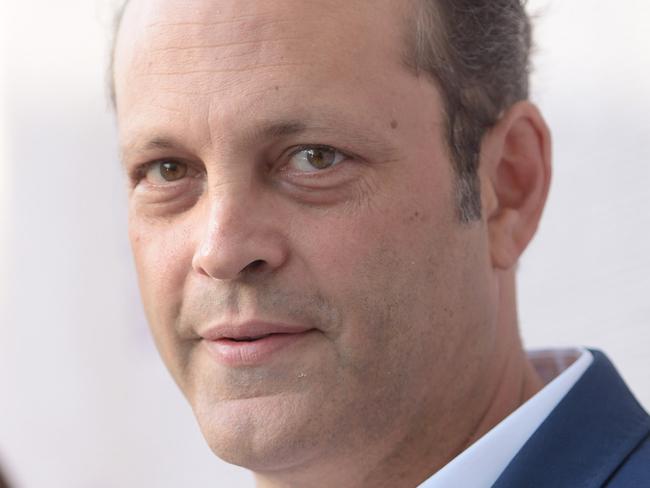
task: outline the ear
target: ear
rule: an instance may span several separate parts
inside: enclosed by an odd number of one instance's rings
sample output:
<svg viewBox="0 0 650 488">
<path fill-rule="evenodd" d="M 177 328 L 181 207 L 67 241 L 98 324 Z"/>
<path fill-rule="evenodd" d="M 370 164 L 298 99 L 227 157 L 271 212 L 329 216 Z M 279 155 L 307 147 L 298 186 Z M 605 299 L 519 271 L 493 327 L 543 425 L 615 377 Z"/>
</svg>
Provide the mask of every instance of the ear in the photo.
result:
<svg viewBox="0 0 650 488">
<path fill-rule="evenodd" d="M 549 189 L 551 176 L 551 139 L 549 130 L 539 110 L 532 103 L 524 101 L 510 107 L 484 137 L 481 147 L 481 158 L 479 170 L 481 180 L 483 207 L 488 230 L 491 259 L 494 268 L 505 270 L 514 267 L 536 231 L 544 208 Z"/>
</svg>

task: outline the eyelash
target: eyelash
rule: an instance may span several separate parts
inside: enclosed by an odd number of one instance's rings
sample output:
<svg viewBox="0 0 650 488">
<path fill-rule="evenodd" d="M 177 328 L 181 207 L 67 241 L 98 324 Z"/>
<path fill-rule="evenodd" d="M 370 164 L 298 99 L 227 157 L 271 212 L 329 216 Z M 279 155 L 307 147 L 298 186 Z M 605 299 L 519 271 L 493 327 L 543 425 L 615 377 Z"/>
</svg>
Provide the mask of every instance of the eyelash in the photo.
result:
<svg viewBox="0 0 650 488">
<path fill-rule="evenodd" d="M 136 186 L 144 179 L 145 179 L 148 172 L 153 166 L 167 162 L 177 163 L 182 164 L 187 166 L 189 171 L 199 172 L 192 164 L 180 159 L 170 158 L 161 158 L 135 166 L 128 174 L 132 185 Z M 152 185 L 153 186 L 169 186 L 167 185 Z M 169 185 L 173 184 L 175 182 L 169 182 Z"/>
<path fill-rule="evenodd" d="M 336 163 L 329 167 L 319 171 L 309 172 L 302 172 L 303 176 L 312 177 L 319 177 L 316 175 L 322 175 L 330 172 L 331 169 L 352 158 L 348 153 L 329 145 L 319 144 L 303 144 L 289 149 L 288 153 L 283 163 L 281 166 L 280 171 L 287 172 L 291 170 L 286 169 L 289 165 L 292 158 L 302 152 L 311 150 L 320 151 L 330 151 L 343 157 L 340 162 Z"/>
</svg>

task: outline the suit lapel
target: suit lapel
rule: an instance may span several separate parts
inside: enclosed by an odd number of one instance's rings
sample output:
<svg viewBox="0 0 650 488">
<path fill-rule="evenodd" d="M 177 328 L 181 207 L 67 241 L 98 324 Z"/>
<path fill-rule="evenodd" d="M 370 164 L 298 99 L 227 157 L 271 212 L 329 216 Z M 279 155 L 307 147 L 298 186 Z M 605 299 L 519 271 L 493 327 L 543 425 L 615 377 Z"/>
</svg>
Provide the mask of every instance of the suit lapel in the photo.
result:
<svg viewBox="0 0 650 488">
<path fill-rule="evenodd" d="M 492 488 L 552 487 L 591 488 L 602 487 L 630 452 L 647 436 L 650 429 L 650 417 L 641 407 L 607 358 L 600 351 L 591 351 L 595 359 L 580 379 L 537 430 L 511 462 Z"/>
</svg>

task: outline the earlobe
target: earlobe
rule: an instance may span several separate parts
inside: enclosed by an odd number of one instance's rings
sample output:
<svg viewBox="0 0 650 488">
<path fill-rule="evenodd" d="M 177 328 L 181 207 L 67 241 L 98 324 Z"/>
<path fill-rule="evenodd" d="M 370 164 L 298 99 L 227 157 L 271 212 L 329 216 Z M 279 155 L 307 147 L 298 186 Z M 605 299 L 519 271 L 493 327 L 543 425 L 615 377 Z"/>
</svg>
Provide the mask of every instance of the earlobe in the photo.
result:
<svg viewBox="0 0 650 488">
<path fill-rule="evenodd" d="M 511 107 L 499 120 L 484 138 L 481 157 L 481 171 L 489 198 L 484 199 L 484 206 L 488 229 L 491 259 L 494 267 L 505 270 L 513 267 L 534 235 L 539 223 L 545 204 L 550 184 L 551 170 L 550 134 L 545 122 L 537 108 L 529 102 L 519 102 Z"/>
<path fill-rule="evenodd" d="M 494 268 L 501 270 L 506 270 L 512 268 L 516 263 L 520 254 L 516 239 L 512 237 L 516 234 L 514 229 L 517 224 L 518 217 L 515 211 L 504 209 L 500 211 L 498 216 L 488 221 L 488 229 L 490 245 L 490 257 Z"/>
</svg>

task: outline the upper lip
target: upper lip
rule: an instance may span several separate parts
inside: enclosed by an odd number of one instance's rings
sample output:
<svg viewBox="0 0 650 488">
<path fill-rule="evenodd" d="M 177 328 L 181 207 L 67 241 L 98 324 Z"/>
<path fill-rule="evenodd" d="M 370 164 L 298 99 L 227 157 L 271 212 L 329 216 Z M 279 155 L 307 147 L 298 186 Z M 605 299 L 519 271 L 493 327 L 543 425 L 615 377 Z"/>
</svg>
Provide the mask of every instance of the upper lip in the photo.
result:
<svg viewBox="0 0 650 488">
<path fill-rule="evenodd" d="M 213 326 L 199 334 L 204 340 L 215 341 L 221 339 L 243 340 L 248 339 L 258 339 L 273 334 L 297 334 L 305 332 L 311 329 L 310 327 L 290 324 L 260 321 L 250 321 L 242 323 L 221 323 Z"/>
</svg>

